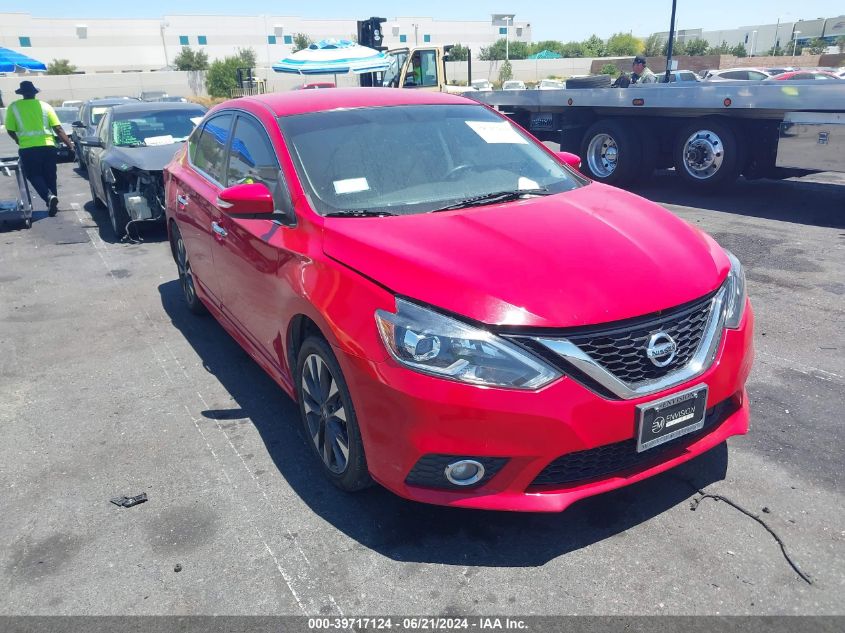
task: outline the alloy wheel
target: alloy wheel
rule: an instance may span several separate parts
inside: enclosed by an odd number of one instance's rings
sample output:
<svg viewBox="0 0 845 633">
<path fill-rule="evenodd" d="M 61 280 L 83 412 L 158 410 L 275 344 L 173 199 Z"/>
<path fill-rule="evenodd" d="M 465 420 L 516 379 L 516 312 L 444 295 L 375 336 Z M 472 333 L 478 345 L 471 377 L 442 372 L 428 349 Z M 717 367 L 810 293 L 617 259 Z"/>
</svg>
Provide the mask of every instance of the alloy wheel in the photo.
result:
<svg viewBox="0 0 845 633">
<path fill-rule="evenodd" d="M 324 464 L 332 473 L 341 474 L 347 469 L 349 458 L 349 440 L 347 414 L 337 382 L 329 367 L 318 354 L 309 354 L 302 367 L 301 384 L 301 391 L 309 436 Z"/>
<path fill-rule="evenodd" d="M 602 178 L 606 178 L 613 174 L 616 169 L 618 160 L 618 145 L 613 137 L 606 133 L 602 133 L 594 136 L 590 141 L 587 152 L 587 159 L 590 170 L 596 176 Z"/>
</svg>

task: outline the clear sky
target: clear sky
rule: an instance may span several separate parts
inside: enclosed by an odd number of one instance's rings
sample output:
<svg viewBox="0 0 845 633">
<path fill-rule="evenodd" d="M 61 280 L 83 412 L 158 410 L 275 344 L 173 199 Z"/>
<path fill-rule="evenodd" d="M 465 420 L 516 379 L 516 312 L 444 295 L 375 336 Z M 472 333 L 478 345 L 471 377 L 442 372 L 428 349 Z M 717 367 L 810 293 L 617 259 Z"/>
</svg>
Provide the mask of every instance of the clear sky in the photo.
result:
<svg viewBox="0 0 845 633">
<path fill-rule="evenodd" d="M 84 0 L 77 2 L 66 0 L 2 0 L 0 11 L 22 12 L 41 17 L 91 18 L 96 17 L 135 17 L 156 18 L 166 14 L 216 14 L 247 15 L 264 14 L 297 16 L 307 18 L 362 19 L 372 16 L 388 18 L 417 16 L 445 20 L 488 20 L 491 13 L 514 13 L 517 20 L 531 23 L 534 40 L 581 40 L 594 33 L 605 38 L 614 32 L 629 31 L 641 36 L 668 29 L 672 0 L 535 0 L 531 1 L 509 0 L 429 0 L 425 2 L 389 1 L 322 0 L 309 2 L 211 0 L 175 2 L 171 0 Z M 834 17 L 845 13 L 845 1 L 837 0 L 678 0 L 677 28 L 729 29 L 749 25 L 773 23 L 780 17 L 782 21 Z"/>
</svg>

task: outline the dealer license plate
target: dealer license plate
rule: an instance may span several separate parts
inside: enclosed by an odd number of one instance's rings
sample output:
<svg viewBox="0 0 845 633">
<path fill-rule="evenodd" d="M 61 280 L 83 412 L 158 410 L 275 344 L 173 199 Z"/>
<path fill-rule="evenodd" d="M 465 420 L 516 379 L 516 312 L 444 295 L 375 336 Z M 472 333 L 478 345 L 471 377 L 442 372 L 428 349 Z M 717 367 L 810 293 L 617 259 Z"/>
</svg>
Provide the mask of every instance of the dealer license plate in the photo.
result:
<svg viewBox="0 0 845 633">
<path fill-rule="evenodd" d="M 637 452 L 642 452 L 703 428 L 705 420 L 708 388 L 705 384 L 693 388 L 647 404 L 637 406 L 639 424 L 638 431 Z"/>
</svg>

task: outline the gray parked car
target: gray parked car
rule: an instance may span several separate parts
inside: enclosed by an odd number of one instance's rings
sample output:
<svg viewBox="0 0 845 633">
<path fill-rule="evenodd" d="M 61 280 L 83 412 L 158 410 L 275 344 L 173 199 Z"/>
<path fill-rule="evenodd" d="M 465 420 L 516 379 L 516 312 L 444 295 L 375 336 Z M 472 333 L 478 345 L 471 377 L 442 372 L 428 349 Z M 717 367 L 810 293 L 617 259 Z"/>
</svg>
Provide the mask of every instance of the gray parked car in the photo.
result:
<svg viewBox="0 0 845 633">
<path fill-rule="evenodd" d="M 96 133 L 97 126 L 100 120 L 110 107 L 131 102 L 128 98 L 117 97 L 115 98 L 94 99 L 84 102 L 79 111 L 79 118 L 72 123 L 73 132 L 71 136 L 75 146 L 76 160 L 81 171 L 86 172 L 87 159 L 89 148 L 81 145 L 81 138 L 92 136 Z"/>
</svg>

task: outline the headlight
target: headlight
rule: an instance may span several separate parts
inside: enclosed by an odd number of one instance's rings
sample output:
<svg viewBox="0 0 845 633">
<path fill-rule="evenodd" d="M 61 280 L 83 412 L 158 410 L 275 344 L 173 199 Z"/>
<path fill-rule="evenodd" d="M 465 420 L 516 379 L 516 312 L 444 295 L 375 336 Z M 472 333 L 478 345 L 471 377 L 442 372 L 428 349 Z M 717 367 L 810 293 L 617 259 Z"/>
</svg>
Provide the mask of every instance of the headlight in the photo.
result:
<svg viewBox="0 0 845 633">
<path fill-rule="evenodd" d="M 403 365 L 417 371 L 448 379 L 479 385 L 523 389 L 537 389 L 558 378 L 560 374 L 537 358 L 493 334 L 403 300 L 396 299 L 396 314 L 377 309 L 375 317 L 383 342 L 393 358 Z"/>
<path fill-rule="evenodd" d="M 726 316 L 724 324 L 726 328 L 734 329 L 738 328 L 743 314 L 747 296 L 746 291 L 746 281 L 744 271 L 742 266 L 738 259 L 730 252 L 726 250 L 725 251 L 730 261 L 731 267 L 726 284 L 727 295 L 726 300 Z"/>
</svg>

